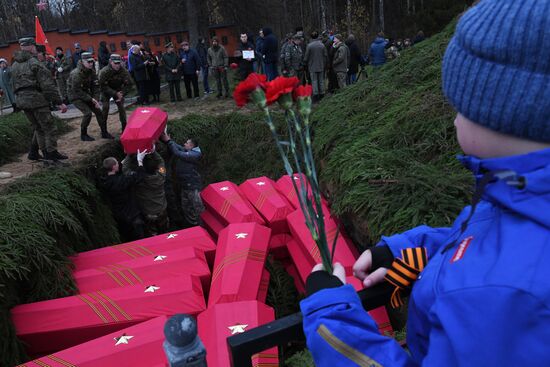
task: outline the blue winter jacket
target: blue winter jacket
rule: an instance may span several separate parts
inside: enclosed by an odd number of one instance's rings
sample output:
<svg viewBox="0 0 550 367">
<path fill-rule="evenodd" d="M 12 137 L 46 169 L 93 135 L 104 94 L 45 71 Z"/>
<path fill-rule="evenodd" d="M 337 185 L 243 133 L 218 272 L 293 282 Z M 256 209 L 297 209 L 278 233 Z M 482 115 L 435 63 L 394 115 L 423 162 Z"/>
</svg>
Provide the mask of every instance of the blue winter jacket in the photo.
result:
<svg viewBox="0 0 550 367">
<path fill-rule="evenodd" d="M 307 343 L 318 367 L 353 366 L 524 366 L 550 366 L 550 149 L 519 156 L 482 160 L 472 157 L 461 157 L 462 161 L 475 175 L 479 182 L 483 172 L 516 171 L 518 178 L 500 178 L 488 185 L 464 233 L 460 235 L 460 225 L 470 213 L 471 207 L 465 207 L 451 228 L 433 228 L 422 226 L 398 235 L 383 238 L 380 245 L 388 245 L 394 256 L 400 256 L 400 250 L 407 247 L 423 246 L 428 249 L 429 263 L 416 281 L 409 300 L 407 338 L 410 356 L 394 340 L 380 335 L 376 324 L 362 308 L 359 300 L 351 285 L 321 290 L 301 302 Z M 444 253 L 442 248 L 456 240 L 456 245 Z"/>
<path fill-rule="evenodd" d="M 270 28 L 263 28 L 264 37 L 259 47 L 259 52 L 263 55 L 263 59 L 266 64 L 276 64 L 279 58 L 278 47 L 278 41 L 276 37 Z"/>
<path fill-rule="evenodd" d="M 201 177 L 199 171 L 199 164 L 202 154 L 200 147 L 195 147 L 191 150 L 188 150 L 174 142 L 170 140 L 168 146 L 172 154 L 178 158 L 176 162 L 176 175 L 182 188 L 186 190 L 200 190 L 202 187 Z"/>
<path fill-rule="evenodd" d="M 377 66 L 382 65 L 386 63 L 385 48 L 387 43 L 386 43 L 385 39 L 381 37 L 377 37 L 371 45 L 370 50 L 370 57 L 372 65 Z"/>
<path fill-rule="evenodd" d="M 187 61 L 184 63 L 183 62 L 181 66 L 184 75 L 190 75 L 194 74 L 198 71 L 200 71 L 201 64 L 200 59 L 198 53 L 194 49 L 190 49 L 187 51 L 180 49 L 178 53 L 181 61 L 184 57 Z"/>
</svg>

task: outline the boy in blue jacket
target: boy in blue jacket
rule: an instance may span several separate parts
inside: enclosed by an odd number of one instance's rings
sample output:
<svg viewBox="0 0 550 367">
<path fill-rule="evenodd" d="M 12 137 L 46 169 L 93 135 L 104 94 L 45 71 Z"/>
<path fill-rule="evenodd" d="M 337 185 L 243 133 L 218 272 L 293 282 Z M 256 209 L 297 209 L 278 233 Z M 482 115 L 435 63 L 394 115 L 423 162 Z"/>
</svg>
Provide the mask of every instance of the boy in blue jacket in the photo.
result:
<svg viewBox="0 0 550 367">
<path fill-rule="evenodd" d="M 362 308 L 358 297 L 350 285 L 345 285 L 344 269 L 336 263 L 333 276 L 315 267 L 307 282 L 309 296 L 301 303 L 308 346 L 318 366 L 550 366 L 550 13 L 550 0 L 482 0 L 462 17 L 447 50 L 443 64 L 443 91 L 458 113 L 455 123 L 459 142 L 466 155 L 459 160 L 476 176 L 477 183 L 472 205 L 462 211 L 451 228 L 433 228 L 421 226 L 401 234 L 383 238 L 376 247 L 363 253 L 354 266 L 354 274 L 368 287 L 387 279 L 394 285 L 407 278 L 415 282 L 409 299 L 407 339 L 410 355 L 393 340 L 380 335 L 376 324 Z M 428 263 L 422 271 L 423 253 L 417 251 L 425 247 Z M 399 303 L 398 291 L 392 298 L 392 302 Z"/>
</svg>

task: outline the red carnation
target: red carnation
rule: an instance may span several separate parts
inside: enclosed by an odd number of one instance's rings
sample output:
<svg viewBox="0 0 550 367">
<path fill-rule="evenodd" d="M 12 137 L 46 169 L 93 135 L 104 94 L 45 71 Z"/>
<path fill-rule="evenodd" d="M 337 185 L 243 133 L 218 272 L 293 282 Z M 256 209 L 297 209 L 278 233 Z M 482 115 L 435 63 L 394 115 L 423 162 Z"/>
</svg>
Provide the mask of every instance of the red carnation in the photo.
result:
<svg viewBox="0 0 550 367">
<path fill-rule="evenodd" d="M 236 88 L 233 95 L 235 101 L 238 107 L 242 107 L 246 105 L 251 99 L 251 94 L 255 91 L 259 89 L 264 89 L 267 80 L 266 76 L 261 74 L 251 73 L 245 80 L 238 84 Z"/>
<path fill-rule="evenodd" d="M 273 80 L 267 83 L 266 96 L 268 106 L 269 105 L 277 101 L 283 95 L 292 93 L 295 87 L 299 85 L 299 79 L 296 77 L 289 77 L 291 78 L 283 77 L 278 77 Z"/>
<path fill-rule="evenodd" d="M 230 68 L 234 70 L 238 68 L 238 67 L 237 63 L 231 63 L 230 66 Z"/>
<path fill-rule="evenodd" d="M 310 85 L 301 85 L 294 89 L 293 94 L 293 98 L 295 101 L 299 98 L 304 98 L 311 97 L 312 93 L 312 86 Z"/>
</svg>

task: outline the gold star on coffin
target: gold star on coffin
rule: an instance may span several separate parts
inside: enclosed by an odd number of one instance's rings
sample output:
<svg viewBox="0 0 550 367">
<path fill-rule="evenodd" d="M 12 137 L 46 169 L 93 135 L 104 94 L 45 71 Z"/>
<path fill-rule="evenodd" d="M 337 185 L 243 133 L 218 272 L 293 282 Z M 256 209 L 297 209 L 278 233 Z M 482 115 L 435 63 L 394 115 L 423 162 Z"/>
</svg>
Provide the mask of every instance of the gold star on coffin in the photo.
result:
<svg viewBox="0 0 550 367">
<path fill-rule="evenodd" d="M 125 334 L 123 334 L 123 335 L 119 337 L 115 337 L 114 339 L 116 342 L 115 346 L 117 346 L 121 344 L 128 344 L 129 340 L 133 338 L 133 336 L 129 336 Z"/>
<path fill-rule="evenodd" d="M 169 234 L 167 237 L 167 239 L 172 239 L 177 237 L 179 235 L 175 234 Z"/>
<path fill-rule="evenodd" d="M 159 256 L 155 256 L 154 259 L 155 263 L 157 261 L 162 261 L 168 256 L 161 255 L 157 255 Z"/>
<path fill-rule="evenodd" d="M 247 324 L 235 324 L 237 325 L 229 326 L 228 327 L 228 328 L 231 332 L 232 335 L 245 332 L 245 328 L 249 325 Z"/>
<path fill-rule="evenodd" d="M 220 191 L 228 191 L 229 189 L 229 187 L 225 186 L 221 188 L 220 187 Z"/>
<path fill-rule="evenodd" d="M 144 293 L 154 293 L 156 291 L 160 289 L 161 288 L 154 285 L 150 285 L 152 286 L 147 286 L 145 289 Z"/>
<path fill-rule="evenodd" d="M 235 234 L 236 239 L 245 239 L 247 237 L 248 233 L 239 233 Z"/>
</svg>

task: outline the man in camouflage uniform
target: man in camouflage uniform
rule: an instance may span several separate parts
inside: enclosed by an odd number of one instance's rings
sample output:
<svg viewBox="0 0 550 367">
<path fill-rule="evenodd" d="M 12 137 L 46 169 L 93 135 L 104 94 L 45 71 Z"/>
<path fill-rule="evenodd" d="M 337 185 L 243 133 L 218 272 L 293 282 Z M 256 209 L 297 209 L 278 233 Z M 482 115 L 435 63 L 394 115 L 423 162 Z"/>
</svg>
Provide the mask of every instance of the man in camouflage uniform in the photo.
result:
<svg viewBox="0 0 550 367">
<path fill-rule="evenodd" d="M 56 161 L 62 159 L 67 159 L 67 156 L 60 154 L 57 150 L 57 141 L 55 135 L 55 125 L 49 108 L 51 103 L 58 105 L 61 110 L 65 112 L 67 108 L 63 103 L 56 87 L 53 81 L 50 71 L 35 57 L 37 53 L 35 42 L 33 38 L 21 38 L 19 42 L 21 50 L 16 52 L 14 56 L 15 61 L 12 66 L 12 78 L 18 107 L 22 109 L 33 126 L 38 144 L 44 155 L 45 159 Z M 34 157 L 29 154 L 30 159 L 40 159 L 38 152 L 37 150 Z"/>
<path fill-rule="evenodd" d="M 110 105 L 110 98 L 113 98 L 118 108 L 122 131 L 123 132 L 126 126 L 127 118 L 124 103 L 124 96 L 130 92 L 134 84 L 130 74 L 122 65 L 122 59 L 120 55 L 116 54 L 111 54 L 109 60 L 109 64 L 101 69 L 99 73 L 99 83 L 102 97 L 102 108 L 103 120 L 107 121 Z"/>
<path fill-rule="evenodd" d="M 87 130 L 92 118 L 92 113 L 94 113 L 101 129 L 101 137 L 105 139 L 114 139 L 107 131 L 107 125 L 102 113 L 100 103 L 98 102 L 99 96 L 99 83 L 98 78 L 95 72 L 95 61 L 90 52 L 84 52 L 76 68 L 71 71 L 68 83 L 68 95 L 70 100 L 83 114 L 81 125 L 81 141 L 93 141 L 95 139 L 88 135 Z"/>
<path fill-rule="evenodd" d="M 60 94 L 63 99 L 64 103 L 68 103 L 67 83 L 70 73 L 72 69 L 72 60 L 70 56 L 65 56 L 61 47 L 56 47 L 55 72 L 55 77 L 58 88 Z"/>
<path fill-rule="evenodd" d="M 290 77 L 296 76 L 303 84 L 304 71 L 303 64 L 303 52 L 301 46 L 301 37 L 297 34 L 292 36 L 292 38 L 286 46 L 284 51 L 283 60 L 283 75 Z"/>
</svg>

